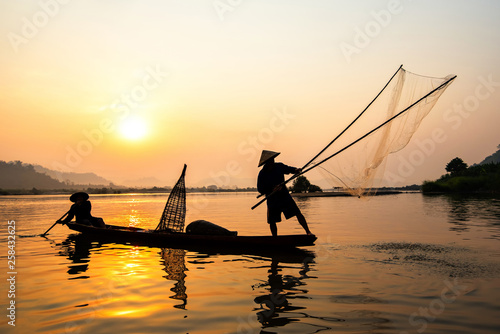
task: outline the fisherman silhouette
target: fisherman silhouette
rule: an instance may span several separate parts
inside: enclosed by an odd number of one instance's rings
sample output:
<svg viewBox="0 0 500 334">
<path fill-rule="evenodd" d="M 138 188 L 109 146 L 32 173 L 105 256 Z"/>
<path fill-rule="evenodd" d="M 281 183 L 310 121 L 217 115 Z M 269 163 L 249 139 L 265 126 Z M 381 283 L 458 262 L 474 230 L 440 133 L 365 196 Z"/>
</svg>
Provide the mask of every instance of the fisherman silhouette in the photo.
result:
<svg viewBox="0 0 500 334">
<path fill-rule="evenodd" d="M 288 166 L 282 163 L 273 161 L 280 153 L 271 151 L 263 150 L 261 156 L 258 167 L 264 165 L 259 173 L 257 183 L 257 190 L 262 194 L 268 195 L 267 202 L 268 211 L 267 214 L 267 221 L 270 227 L 271 232 L 273 236 L 277 236 L 277 223 L 281 221 L 281 213 L 283 213 L 286 219 L 296 216 L 300 224 L 308 235 L 312 235 L 309 229 L 305 218 L 298 207 L 283 183 L 285 174 L 300 173 L 302 169 Z M 269 196 L 272 192 L 273 194 Z"/>
<path fill-rule="evenodd" d="M 105 228 L 106 226 L 102 218 L 94 217 L 91 214 L 91 203 L 89 200 L 88 202 L 89 196 L 86 192 L 78 192 L 70 195 L 70 201 L 74 202 L 70 209 L 67 217 L 61 222 L 64 224 L 70 222 L 75 216 L 76 223 L 86 225 L 97 227 Z"/>
</svg>

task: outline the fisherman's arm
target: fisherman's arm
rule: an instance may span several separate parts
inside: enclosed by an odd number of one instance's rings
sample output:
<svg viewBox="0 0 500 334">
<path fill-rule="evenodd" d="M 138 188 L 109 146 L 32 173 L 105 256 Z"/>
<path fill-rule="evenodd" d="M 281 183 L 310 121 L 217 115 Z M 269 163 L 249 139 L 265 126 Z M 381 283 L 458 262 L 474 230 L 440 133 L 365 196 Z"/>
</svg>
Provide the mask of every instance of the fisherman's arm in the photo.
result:
<svg viewBox="0 0 500 334">
<path fill-rule="evenodd" d="M 286 174 L 297 174 L 301 173 L 302 169 L 301 168 L 291 167 L 293 166 L 288 166 L 283 164 L 283 173 Z"/>
<path fill-rule="evenodd" d="M 68 213 L 67 217 L 63 220 L 59 221 L 63 224 L 65 224 L 71 221 L 74 217 L 74 206 L 72 206 Z"/>
</svg>

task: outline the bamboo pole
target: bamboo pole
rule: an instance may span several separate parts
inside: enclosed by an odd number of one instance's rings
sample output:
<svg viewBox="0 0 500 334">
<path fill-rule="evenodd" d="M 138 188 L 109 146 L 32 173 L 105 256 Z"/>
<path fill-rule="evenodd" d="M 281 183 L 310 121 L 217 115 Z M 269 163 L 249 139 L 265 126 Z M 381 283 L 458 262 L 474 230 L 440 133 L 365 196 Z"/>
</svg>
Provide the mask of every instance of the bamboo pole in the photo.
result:
<svg viewBox="0 0 500 334">
<path fill-rule="evenodd" d="M 435 92 L 439 90 L 448 84 L 457 77 L 455 75 L 446 81 L 430 92 L 422 97 L 412 104 L 400 112 L 379 125 L 364 135 L 360 137 L 343 148 L 312 166 L 303 170 L 299 173 L 295 174 L 286 181 L 282 183 L 283 186 L 295 178 L 311 170 L 329 160 L 352 146 L 387 124 L 403 114 L 414 106 L 422 101 L 428 97 Z M 273 191 L 263 199 L 253 206 L 252 210 L 254 209 L 265 201 L 277 192 Z"/>
</svg>

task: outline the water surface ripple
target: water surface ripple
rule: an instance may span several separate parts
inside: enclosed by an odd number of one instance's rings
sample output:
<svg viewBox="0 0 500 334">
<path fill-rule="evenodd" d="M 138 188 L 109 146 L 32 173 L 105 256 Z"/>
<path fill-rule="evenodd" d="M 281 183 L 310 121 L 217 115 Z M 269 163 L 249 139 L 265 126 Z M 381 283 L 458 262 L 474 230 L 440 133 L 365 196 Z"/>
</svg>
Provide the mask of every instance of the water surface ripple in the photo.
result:
<svg viewBox="0 0 500 334">
<path fill-rule="evenodd" d="M 235 253 L 210 250 L 197 252 L 165 246 L 160 248 L 129 244 L 105 243 L 87 238 L 58 225 L 44 238 L 35 235 L 42 233 L 70 207 L 66 196 L 0 196 L 2 217 L 0 265 L 3 281 L 0 308 L 4 311 L 1 333 L 369 333 L 497 333 L 500 329 L 498 314 L 500 305 L 500 200 L 494 197 L 424 196 L 418 193 L 375 197 L 369 200 L 346 197 L 300 198 L 297 202 L 318 239 L 316 245 L 291 252 L 263 252 L 258 246 Z M 188 194 L 188 221 L 205 219 L 245 235 L 269 235 L 264 208 L 249 210 L 256 200 L 253 193 Z M 91 195 L 94 216 L 103 217 L 107 223 L 152 228 L 157 224 L 168 194 L 132 194 L 128 195 Z M 7 324 L 8 286 L 5 282 L 8 270 L 8 220 L 16 221 L 16 281 L 15 285 L 16 327 Z M 280 234 L 302 233 L 299 223 L 294 218 L 278 225 Z"/>
</svg>

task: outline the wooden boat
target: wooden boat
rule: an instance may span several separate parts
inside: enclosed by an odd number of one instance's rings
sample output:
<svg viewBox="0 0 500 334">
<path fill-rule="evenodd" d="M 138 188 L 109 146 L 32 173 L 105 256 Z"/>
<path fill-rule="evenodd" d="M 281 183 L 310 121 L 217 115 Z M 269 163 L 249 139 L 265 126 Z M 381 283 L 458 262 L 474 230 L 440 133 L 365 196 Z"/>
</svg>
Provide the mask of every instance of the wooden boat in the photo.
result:
<svg viewBox="0 0 500 334">
<path fill-rule="evenodd" d="M 271 246 L 267 247 L 255 246 L 248 246 L 244 247 L 238 246 L 232 246 L 222 247 L 219 245 L 210 246 L 193 244 L 187 245 L 172 245 L 168 243 L 169 246 L 165 246 L 165 240 L 158 244 L 153 244 L 150 242 L 132 242 L 121 241 L 115 238 L 104 238 L 85 233 L 70 233 L 62 245 L 73 245 L 74 249 L 80 253 L 82 257 L 88 257 L 91 249 L 100 248 L 105 246 L 109 249 L 123 249 L 123 245 L 131 247 L 151 247 L 160 249 L 160 252 L 173 250 L 177 251 L 192 252 L 193 257 L 199 256 L 203 258 L 212 256 L 227 255 L 257 258 L 264 261 L 275 261 L 281 263 L 298 264 L 302 263 L 304 264 L 313 262 L 316 256 L 313 247 L 291 247 Z"/>
<path fill-rule="evenodd" d="M 242 248 L 250 246 L 254 247 L 275 248 L 289 247 L 308 246 L 313 245 L 317 237 L 314 235 L 283 235 L 274 237 L 272 236 L 248 236 L 226 235 L 201 235 L 178 232 L 169 232 L 130 227 L 125 227 L 113 225 L 109 225 L 105 228 L 96 227 L 70 222 L 65 225 L 72 230 L 86 234 L 94 238 L 108 241 L 113 240 L 117 242 L 134 243 L 156 245 L 160 247 L 170 247 L 207 246 L 220 248 L 231 247 L 235 247 Z"/>
<path fill-rule="evenodd" d="M 219 226 L 206 221 L 200 220 L 190 223 L 184 233 L 184 226 L 186 211 L 186 194 L 184 181 L 186 166 L 185 164 L 179 179 L 170 194 L 158 226 L 154 230 L 131 227 L 126 227 L 106 224 L 106 228 L 97 227 L 70 222 L 66 223 L 71 230 L 78 231 L 95 239 L 110 242 L 152 245 L 160 247 L 191 249 L 199 249 L 200 247 L 216 249 L 233 248 L 233 250 L 243 249 L 248 246 L 250 249 L 263 248 L 279 249 L 313 245 L 317 238 L 313 235 L 284 235 L 275 237 L 271 236 L 237 236 L 235 232 L 229 231 Z M 200 230 L 191 226 L 201 226 Z"/>
</svg>

